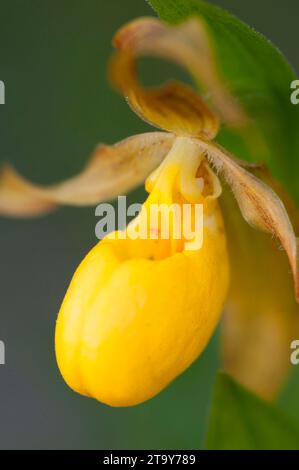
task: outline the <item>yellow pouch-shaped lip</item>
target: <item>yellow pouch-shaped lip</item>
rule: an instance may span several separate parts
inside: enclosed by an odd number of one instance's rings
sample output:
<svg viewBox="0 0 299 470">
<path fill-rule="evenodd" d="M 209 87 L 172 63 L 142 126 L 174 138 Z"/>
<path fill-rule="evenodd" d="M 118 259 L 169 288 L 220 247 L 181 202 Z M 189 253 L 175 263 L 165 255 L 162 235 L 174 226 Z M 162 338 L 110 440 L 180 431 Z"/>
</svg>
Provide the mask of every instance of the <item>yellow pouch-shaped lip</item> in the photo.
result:
<svg viewBox="0 0 299 470">
<path fill-rule="evenodd" d="M 113 406 L 126 406 L 138 404 L 154 396 L 190 365 L 204 349 L 214 330 L 219 318 L 227 291 L 229 274 L 225 233 L 217 198 L 220 192 L 218 177 L 206 169 L 207 164 L 195 145 L 184 139 L 179 139 L 159 169 L 148 178 L 148 186 L 151 193 L 138 217 L 127 228 L 125 232 L 112 233 L 95 246 L 82 262 L 72 280 L 59 314 L 56 333 L 56 352 L 59 368 L 68 385 L 76 391 Z M 177 218 L 171 219 L 170 238 L 164 239 L 161 235 L 161 225 L 150 218 L 149 236 L 153 230 L 159 234 L 158 238 L 132 238 L 132 228 L 145 226 L 145 216 L 155 203 L 163 204 L 166 212 L 173 202 L 183 206 L 190 198 L 193 211 L 197 200 L 201 202 L 203 209 L 203 235 L 201 244 L 190 245 L 190 241 L 184 238 L 174 239 Z M 201 180 L 201 189 L 196 189 L 197 175 Z"/>
<path fill-rule="evenodd" d="M 215 233 L 206 234 L 202 248 L 196 251 L 184 251 L 158 261 L 138 257 L 138 245 L 148 241 L 113 240 L 108 238 L 96 245 L 83 261 L 75 274 L 64 301 L 57 321 L 56 338 L 56 352 L 59 368 L 69 386 L 81 394 L 93 397 L 112 406 L 128 406 L 137 404 L 154 396 L 195 360 L 206 345 L 218 321 L 228 284 L 228 264 L 224 234 L 222 225 Z M 130 246 L 133 242 L 136 257 L 130 257 Z"/>
</svg>

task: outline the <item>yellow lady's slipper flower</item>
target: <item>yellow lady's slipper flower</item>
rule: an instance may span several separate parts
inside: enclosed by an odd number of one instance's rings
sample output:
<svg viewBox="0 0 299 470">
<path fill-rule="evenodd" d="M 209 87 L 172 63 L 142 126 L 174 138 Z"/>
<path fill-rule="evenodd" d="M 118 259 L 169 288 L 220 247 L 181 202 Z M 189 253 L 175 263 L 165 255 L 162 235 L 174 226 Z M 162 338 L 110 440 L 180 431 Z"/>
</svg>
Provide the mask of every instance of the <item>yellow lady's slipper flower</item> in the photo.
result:
<svg viewBox="0 0 299 470">
<path fill-rule="evenodd" d="M 113 233 L 97 244 L 82 262 L 74 276 L 65 298 L 58 317 L 56 333 L 56 352 L 59 367 L 67 383 L 79 393 L 93 397 L 104 403 L 115 406 L 135 405 L 154 396 L 196 359 L 206 345 L 219 319 L 228 287 L 228 260 L 223 222 L 217 199 L 219 192 L 219 179 L 205 168 L 206 164 L 197 146 L 185 138 L 177 138 L 153 182 L 150 176 L 151 193 L 136 221 L 142 227 L 145 212 L 155 203 L 164 204 L 165 211 L 173 203 L 183 204 L 201 202 L 204 207 L 204 218 L 203 245 L 198 249 L 188 249 L 190 241 L 174 239 L 172 230 L 169 239 L 131 239 L 129 225 L 126 239 L 117 239 Z M 206 188 L 196 188 L 196 172 L 202 168 L 205 179 Z M 148 231 L 159 230 L 159 226 L 152 226 L 150 217 Z M 190 171 L 185 172 L 184 160 L 190 161 Z"/>
<path fill-rule="evenodd" d="M 229 288 L 229 267 L 226 232 L 219 203 L 222 199 L 230 240 L 237 234 L 231 231 L 237 209 L 227 203 L 230 195 L 221 196 L 222 185 L 214 170 L 221 175 L 231 188 L 243 217 L 248 224 L 278 238 L 289 259 L 295 287 L 295 297 L 299 299 L 298 253 L 296 237 L 284 204 L 270 186 L 255 176 L 256 168 L 236 159 L 212 141 L 217 135 L 221 119 L 230 127 L 243 127 L 248 124 L 245 112 L 223 85 L 205 26 L 199 19 L 192 19 L 182 25 L 170 27 L 155 19 L 143 18 L 123 27 L 116 36 L 114 43 L 118 50 L 110 65 L 110 76 L 114 85 L 126 98 L 133 110 L 146 121 L 167 132 L 156 132 L 134 136 L 111 147 L 99 146 L 88 165 L 80 175 L 58 185 L 43 188 L 27 182 L 10 167 L 3 168 L 0 183 L 0 213 L 13 216 L 30 216 L 42 214 L 59 204 L 91 205 L 125 192 L 145 179 L 149 196 L 138 215 L 123 232 L 112 232 L 96 245 L 84 259 L 74 275 L 58 316 L 55 341 L 58 366 L 66 382 L 75 391 L 113 406 L 128 406 L 140 403 L 154 396 L 190 365 L 204 349 L 218 323 Z M 190 87 L 174 82 L 168 83 L 161 88 L 145 89 L 139 84 L 135 71 L 136 58 L 146 54 L 169 58 L 184 66 L 209 91 L 214 111 Z M 235 312 L 225 324 L 225 335 L 235 346 L 252 320 L 247 312 L 241 316 L 246 281 L 240 276 L 238 295 L 231 288 L 231 298 Z M 292 320 L 282 321 L 283 311 L 274 314 L 266 311 L 265 301 L 262 314 L 268 324 L 283 325 L 270 331 L 272 344 L 283 344 L 288 339 L 296 304 L 287 288 Z M 247 364 L 249 373 L 241 380 L 265 396 L 269 396 L 278 389 L 285 374 L 285 367 L 281 368 L 270 387 L 264 386 L 262 368 L 257 375 L 249 360 Z M 228 348 L 226 340 L 225 355 L 228 368 L 239 378 L 243 373 L 240 348 Z M 203 207 L 202 238 L 198 238 L 196 210 L 199 203 Z M 189 206 L 189 220 L 193 229 L 191 237 L 179 230 L 186 222 L 185 205 Z M 237 253 L 232 263 L 233 281 L 238 275 Z M 163 221 L 169 219 L 169 236 L 163 237 Z M 152 218 L 152 206 L 161 207 L 160 217 Z M 173 205 L 181 210 L 171 212 Z"/>
</svg>

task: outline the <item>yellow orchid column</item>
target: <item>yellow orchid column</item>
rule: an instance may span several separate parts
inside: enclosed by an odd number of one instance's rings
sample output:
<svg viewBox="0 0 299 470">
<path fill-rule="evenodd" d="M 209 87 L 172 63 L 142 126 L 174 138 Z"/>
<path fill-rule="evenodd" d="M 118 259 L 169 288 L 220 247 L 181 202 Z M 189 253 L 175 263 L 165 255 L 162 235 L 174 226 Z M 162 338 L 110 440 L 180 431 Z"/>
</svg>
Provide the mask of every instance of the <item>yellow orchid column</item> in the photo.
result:
<svg viewBox="0 0 299 470">
<path fill-rule="evenodd" d="M 59 368 L 69 386 L 79 393 L 93 397 L 104 403 L 114 406 L 134 405 L 144 401 L 156 394 L 195 360 L 204 348 L 216 326 L 226 296 L 229 274 L 224 227 L 217 199 L 221 192 L 218 179 L 208 166 L 197 145 L 186 138 L 177 137 L 169 153 L 161 165 L 147 180 L 147 187 L 151 192 L 139 215 L 128 227 L 125 233 L 113 233 L 95 246 L 83 261 L 75 274 L 64 301 L 57 321 L 56 338 L 56 351 Z M 187 207 L 193 236 L 185 239 L 181 229 L 186 225 L 183 209 Z M 201 237 L 195 211 L 199 207 L 203 207 L 202 230 Z M 163 238 L 162 228 L 166 228 L 164 221 L 169 220 L 169 237 Z M 159 208 L 159 217 L 154 216 L 154 208 Z"/>
</svg>

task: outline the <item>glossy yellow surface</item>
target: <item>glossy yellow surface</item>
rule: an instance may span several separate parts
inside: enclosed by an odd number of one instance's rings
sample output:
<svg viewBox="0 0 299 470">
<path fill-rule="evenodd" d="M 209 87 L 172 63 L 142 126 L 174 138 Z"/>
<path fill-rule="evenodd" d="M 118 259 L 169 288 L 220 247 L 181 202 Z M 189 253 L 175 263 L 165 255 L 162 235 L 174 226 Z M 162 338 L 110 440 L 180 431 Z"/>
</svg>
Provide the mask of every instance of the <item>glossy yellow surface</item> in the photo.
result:
<svg viewBox="0 0 299 470">
<path fill-rule="evenodd" d="M 67 384 L 78 393 L 92 397 L 111 406 L 128 406 L 138 404 L 156 395 L 197 358 L 207 344 L 218 322 L 228 287 L 229 273 L 225 234 L 216 194 L 219 190 L 217 177 L 211 173 L 206 163 L 195 148 L 185 139 L 180 139 L 159 169 L 149 178 L 147 186 L 151 193 L 143 207 L 143 211 L 127 229 L 125 239 L 119 239 L 112 233 L 94 247 L 78 267 L 66 295 L 59 314 L 56 331 L 56 352 L 59 368 Z M 201 202 L 204 210 L 203 244 L 197 249 L 191 249 L 184 239 L 174 240 L 172 236 L 176 221 L 171 221 L 171 235 L 169 240 L 130 239 L 130 231 L 144 223 L 144 215 L 156 201 L 169 205 L 172 201 L 180 204 Z M 205 189 L 197 187 L 195 177 L 200 165 Z M 149 230 L 159 232 L 159 227 L 150 225 Z"/>
</svg>

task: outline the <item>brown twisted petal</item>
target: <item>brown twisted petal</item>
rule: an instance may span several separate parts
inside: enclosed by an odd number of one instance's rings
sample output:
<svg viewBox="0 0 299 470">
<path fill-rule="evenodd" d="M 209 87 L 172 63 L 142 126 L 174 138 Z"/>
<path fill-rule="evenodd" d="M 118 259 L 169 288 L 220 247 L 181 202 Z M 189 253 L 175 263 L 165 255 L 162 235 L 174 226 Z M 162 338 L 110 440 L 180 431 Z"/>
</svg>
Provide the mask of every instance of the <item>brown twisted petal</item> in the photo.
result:
<svg viewBox="0 0 299 470">
<path fill-rule="evenodd" d="M 231 272 L 231 287 L 221 329 L 222 347 L 224 366 L 227 372 L 245 386 L 265 398 L 271 400 L 275 398 L 280 391 L 290 369 L 290 344 L 299 334 L 299 307 L 294 298 L 292 281 L 285 253 L 277 248 L 277 243 L 264 233 L 255 230 L 246 223 L 237 209 L 237 205 L 230 191 L 225 190 L 221 199 L 229 247 Z M 298 211 L 283 190 L 267 178 L 266 183 L 271 185 L 282 199 L 287 209 L 296 231 L 299 231 L 299 216 Z M 263 174 L 258 170 L 259 177 Z"/>
<path fill-rule="evenodd" d="M 226 124 L 232 127 L 241 127 L 246 123 L 247 119 L 243 110 L 225 86 L 219 72 L 213 46 L 207 28 L 202 19 L 198 17 L 190 19 L 180 25 L 170 26 L 154 18 L 148 18 L 144 17 L 131 22 L 120 29 L 114 38 L 113 42 L 116 48 L 124 54 L 131 56 L 132 62 L 138 57 L 148 55 L 162 58 L 173 61 L 183 67 L 208 91 L 213 105 Z M 216 133 L 217 121 L 211 117 L 211 128 L 209 134 Z M 112 73 L 112 79 L 116 77 L 116 86 L 120 85 L 116 74 Z M 133 73 L 132 65 L 129 73 Z M 128 90 L 120 87 L 123 92 Z M 122 74 L 117 75 L 122 79 Z"/>
<path fill-rule="evenodd" d="M 190 87 L 175 81 L 168 82 L 160 87 L 146 89 L 141 87 L 137 82 L 135 70 L 135 61 L 132 55 L 125 52 L 120 52 L 113 57 L 110 63 L 110 78 L 114 85 L 123 93 L 132 109 L 144 120 L 150 124 L 161 129 L 183 136 L 189 136 L 207 139 L 212 139 L 217 135 L 219 128 L 219 124 L 218 119 L 210 110 L 199 95 Z"/>
<path fill-rule="evenodd" d="M 172 134 L 158 132 L 135 135 L 112 146 L 101 145 L 96 148 L 87 165 L 79 175 L 55 185 L 44 187 L 31 183 L 18 174 L 11 166 L 5 165 L 0 172 L 0 215 L 15 217 L 30 217 L 42 215 L 53 209 L 58 205 L 71 205 L 80 206 L 93 205 L 105 200 L 109 200 L 120 194 L 124 194 L 134 187 L 142 183 L 147 176 L 158 166 L 170 149 L 175 138 Z"/>
<path fill-rule="evenodd" d="M 198 144 L 211 162 L 224 176 L 231 188 L 237 201 L 243 217 L 248 223 L 254 227 L 271 234 L 278 238 L 287 254 L 293 275 L 294 281 L 295 295 L 298 302 L 299 300 L 299 281 L 298 258 L 298 241 L 295 235 L 294 230 L 286 209 L 283 203 L 273 189 L 255 176 L 247 171 L 226 151 L 219 146 L 206 142 L 202 142 L 198 141 Z"/>
</svg>

